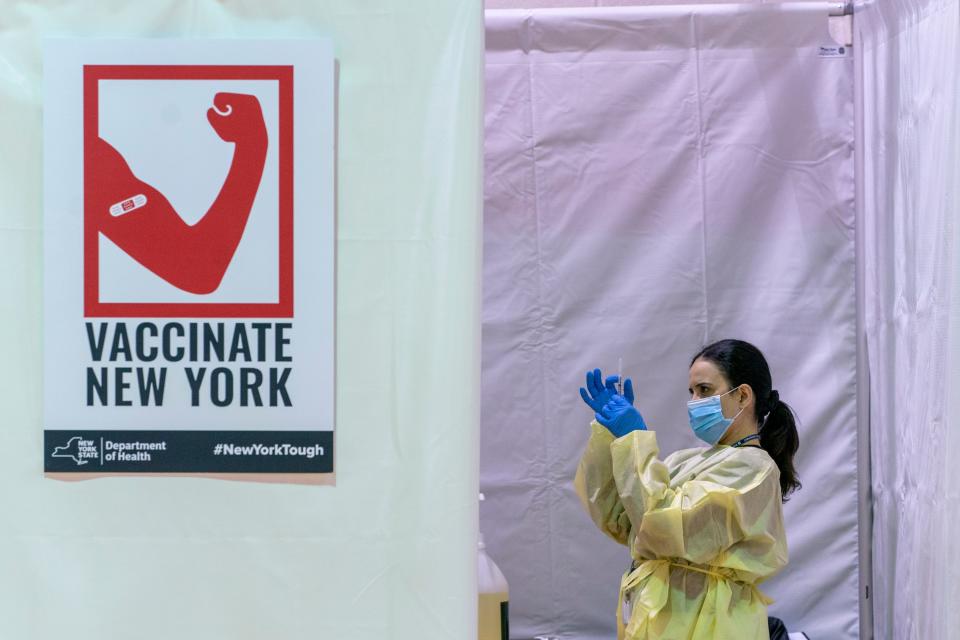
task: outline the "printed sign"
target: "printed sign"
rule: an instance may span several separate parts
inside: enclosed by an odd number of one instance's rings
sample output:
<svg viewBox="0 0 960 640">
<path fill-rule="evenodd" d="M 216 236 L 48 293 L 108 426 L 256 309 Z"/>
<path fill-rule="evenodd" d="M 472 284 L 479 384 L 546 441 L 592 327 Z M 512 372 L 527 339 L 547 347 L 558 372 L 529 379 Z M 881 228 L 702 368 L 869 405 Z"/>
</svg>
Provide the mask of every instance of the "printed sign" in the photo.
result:
<svg viewBox="0 0 960 640">
<path fill-rule="evenodd" d="M 819 46 L 818 53 L 819 57 L 848 57 L 849 47 L 841 46 Z"/>
<path fill-rule="evenodd" d="M 54 40 L 47 45 L 44 80 L 45 244 L 44 468 L 50 473 L 271 473 L 328 474 L 333 472 L 334 364 L 333 55 L 329 41 Z"/>
</svg>

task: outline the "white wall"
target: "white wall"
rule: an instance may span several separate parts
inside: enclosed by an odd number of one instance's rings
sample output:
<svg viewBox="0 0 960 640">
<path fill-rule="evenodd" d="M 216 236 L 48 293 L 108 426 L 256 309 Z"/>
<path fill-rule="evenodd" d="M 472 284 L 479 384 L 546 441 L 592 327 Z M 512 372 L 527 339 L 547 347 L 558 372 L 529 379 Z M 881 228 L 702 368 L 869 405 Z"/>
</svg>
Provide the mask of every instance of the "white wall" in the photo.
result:
<svg viewBox="0 0 960 640">
<path fill-rule="evenodd" d="M 465 639 L 476 626 L 476 466 L 479 372 L 479 275 L 482 16 L 480 3 L 465 1 L 271 2 L 162 1 L 146 3 L 117 1 L 4 3 L 0 11 L 0 384 L 0 577 L 0 639 L 257 639 Z M 182 478 L 109 479 L 69 484 L 42 478 L 41 423 L 41 38 L 52 35 L 158 37 L 331 37 L 340 63 L 336 487 L 253 484 Z"/>
</svg>

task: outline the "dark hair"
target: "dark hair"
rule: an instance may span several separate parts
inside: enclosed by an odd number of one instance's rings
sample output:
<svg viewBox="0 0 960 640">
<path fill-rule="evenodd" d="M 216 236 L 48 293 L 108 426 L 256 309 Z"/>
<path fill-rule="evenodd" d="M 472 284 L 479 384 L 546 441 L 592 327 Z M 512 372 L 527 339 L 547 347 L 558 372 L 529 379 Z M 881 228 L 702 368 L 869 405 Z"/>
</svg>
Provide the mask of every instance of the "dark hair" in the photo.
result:
<svg viewBox="0 0 960 640">
<path fill-rule="evenodd" d="M 780 473 L 780 482 L 783 502 L 787 501 L 788 495 L 802 487 L 793 464 L 793 458 L 799 447 L 799 437 L 796 425 L 796 417 L 791 407 L 779 399 L 779 393 L 772 389 L 772 381 L 768 364 L 760 350 L 751 344 L 741 340 L 727 339 L 712 343 L 701 350 L 691 361 L 691 366 L 699 359 L 707 360 L 716 366 L 733 388 L 746 384 L 751 387 L 755 396 L 755 415 L 759 429 L 760 443 L 778 466 Z"/>
</svg>

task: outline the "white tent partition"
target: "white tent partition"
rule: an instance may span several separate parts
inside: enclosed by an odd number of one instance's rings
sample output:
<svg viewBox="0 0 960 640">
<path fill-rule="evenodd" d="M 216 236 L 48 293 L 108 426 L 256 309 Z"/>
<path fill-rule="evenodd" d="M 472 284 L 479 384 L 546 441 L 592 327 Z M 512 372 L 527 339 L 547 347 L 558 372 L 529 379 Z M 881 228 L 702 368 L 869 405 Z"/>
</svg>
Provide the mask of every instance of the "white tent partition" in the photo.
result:
<svg viewBox="0 0 960 640">
<path fill-rule="evenodd" d="M 764 587 L 777 601 L 770 611 L 813 638 L 856 638 L 858 631 L 857 341 L 854 180 L 854 67 L 851 52 L 830 39 L 827 4 L 753 6 L 595 8 L 487 12 L 486 174 L 481 484 L 488 498 L 480 518 L 491 555 L 500 562 L 511 584 L 514 637 L 612 638 L 618 579 L 629 560 L 627 552 L 597 531 L 579 506 L 570 485 L 591 416 L 576 392 L 588 367 L 616 368 L 619 356 L 638 389 L 638 404 L 665 451 L 696 445 L 685 416 L 688 359 L 706 342 L 737 336 L 758 344 L 770 360 L 776 388 L 800 416 L 802 447 L 796 463 L 805 486 L 785 507 L 792 564 Z"/>
<path fill-rule="evenodd" d="M 0 426 L 0 637 L 4 640 L 131 640 L 318 640 L 446 640 L 469 637 L 476 626 L 477 427 L 479 420 L 479 322 L 482 18 L 478 2 L 420 0 L 221 2 L 215 0 L 97 1 L 0 2 Z M 41 418 L 42 40 L 54 36 L 77 37 L 331 38 L 339 67 L 336 486 L 303 486 L 179 478 L 113 478 L 72 483 L 43 479 Z"/>
<path fill-rule="evenodd" d="M 865 339 L 868 362 L 874 532 L 872 543 L 875 637 L 899 640 L 953 638 L 960 634 L 960 500 L 956 471 L 960 450 L 960 242 L 960 3 L 954 1 L 889 0 L 858 5 L 855 20 L 856 35 L 862 52 L 862 239 Z"/>
</svg>

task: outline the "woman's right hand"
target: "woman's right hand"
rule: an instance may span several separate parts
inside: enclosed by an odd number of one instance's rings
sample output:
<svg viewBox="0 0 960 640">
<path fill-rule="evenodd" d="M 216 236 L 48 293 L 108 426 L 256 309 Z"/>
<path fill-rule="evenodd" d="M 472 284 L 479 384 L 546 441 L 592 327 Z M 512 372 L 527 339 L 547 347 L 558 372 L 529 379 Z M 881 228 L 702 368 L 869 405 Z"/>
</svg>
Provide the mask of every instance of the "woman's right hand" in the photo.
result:
<svg viewBox="0 0 960 640">
<path fill-rule="evenodd" d="M 586 389 L 580 387 L 580 393 L 583 400 L 595 413 L 599 413 L 616 393 L 616 384 L 619 380 L 619 376 L 608 376 L 604 382 L 599 368 L 586 372 Z M 632 406 L 634 399 L 634 395 L 631 378 L 626 378 L 624 385 L 624 392 L 622 397 Z"/>
</svg>

